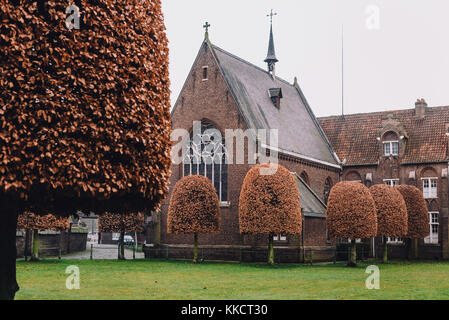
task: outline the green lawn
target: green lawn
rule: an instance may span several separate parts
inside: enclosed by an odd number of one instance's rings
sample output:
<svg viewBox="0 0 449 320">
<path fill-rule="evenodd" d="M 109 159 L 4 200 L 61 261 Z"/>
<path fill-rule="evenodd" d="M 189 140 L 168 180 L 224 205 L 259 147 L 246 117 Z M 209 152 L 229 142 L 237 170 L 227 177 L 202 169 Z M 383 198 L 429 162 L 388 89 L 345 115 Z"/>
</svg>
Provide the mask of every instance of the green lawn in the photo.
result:
<svg viewBox="0 0 449 320">
<path fill-rule="evenodd" d="M 366 266 L 377 262 L 365 263 L 354 269 L 346 267 L 344 263 L 311 266 L 305 265 L 280 265 L 272 267 L 261 264 L 205 263 L 196 265 L 189 262 L 156 260 L 114 261 L 75 261 L 65 260 L 61 261 L 50 260 L 36 263 L 17 261 L 17 277 L 21 290 L 16 294 L 16 299 L 198 299 L 357 299 L 449 299 L 449 262 L 393 262 L 387 265 L 377 264 L 380 269 L 380 290 L 366 290 L 365 281 L 369 275 L 365 273 Z M 81 290 L 68 290 L 65 285 L 67 275 L 64 270 L 70 265 L 76 265 L 80 268 Z"/>
</svg>

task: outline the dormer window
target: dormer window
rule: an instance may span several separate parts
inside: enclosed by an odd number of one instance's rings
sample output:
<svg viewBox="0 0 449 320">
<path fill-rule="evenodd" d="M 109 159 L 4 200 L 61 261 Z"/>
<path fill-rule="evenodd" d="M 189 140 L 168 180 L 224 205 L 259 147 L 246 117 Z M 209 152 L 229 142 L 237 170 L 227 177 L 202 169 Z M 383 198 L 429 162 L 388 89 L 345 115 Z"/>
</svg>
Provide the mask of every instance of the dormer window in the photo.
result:
<svg viewBox="0 0 449 320">
<path fill-rule="evenodd" d="M 383 143 L 383 152 L 384 156 L 388 157 L 391 156 L 398 156 L 399 154 L 399 143 L 398 134 L 394 132 L 390 131 L 384 134 L 382 139 Z"/>
<path fill-rule="evenodd" d="M 398 156 L 399 152 L 399 141 L 384 141 L 384 155 L 387 156 Z"/>
<path fill-rule="evenodd" d="M 282 89 L 280 88 L 272 88 L 268 90 L 268 92 L 269 96 L 272 101 L 272 102 L 278 109 L 280 106 L 280 102 L 283 96 L 282 93 Z"/>
</svg>

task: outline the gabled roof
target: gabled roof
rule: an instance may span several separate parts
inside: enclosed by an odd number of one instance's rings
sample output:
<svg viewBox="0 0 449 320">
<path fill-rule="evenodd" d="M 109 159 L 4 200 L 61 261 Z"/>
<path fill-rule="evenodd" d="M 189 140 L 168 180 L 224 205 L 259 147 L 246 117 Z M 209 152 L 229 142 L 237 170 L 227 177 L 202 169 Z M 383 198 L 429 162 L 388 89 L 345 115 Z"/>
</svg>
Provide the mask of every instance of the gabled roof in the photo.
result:
<svg viewBox="0 0 449 320">
<path fill-rule="evenodd" d="M 231 92 L 249 128 L 254 129 L 279 129 L 278 151 L 283 153 L 287 152 L 314 161 L 321 162 L 327 165 L 339 167 L 336 157 L 326 137 L 297 84 L 293 85 L 277 77 L 275 79 L 266 71 L 209 43 L 220 69 Z M 283 97 L 280 108 L 275 108 L 267 92 L 271 88 L 281 88 Z"/>
<path fill-rule="evenodd" d="M 299 190 L 300 196 L 301 208 L 305 216 L 314 217 L 326 217 L 326 207 L 324 203 L 320 199 L 304 181 L 295 173 L 293 173 L 295 179 Z"/>
<path fill-rule="evenodd" d="M 443 107 L 431 107 L 427 108 L 424 119 L 420 119 L 415 116 L 415 109 L 347 115 L 343 117 L 335 116 L 319 118 L 320 123 L 334 149 L 342 161 L 345 157 L 348 165 L 362 165 L 377 164 L 379 159 L 379 143 L 377 139 L 383 126 L 383 122 L 389 118 L 398 121 L 404 128 L 407 133 L 406 149 L 404 155 L 401 159 L 401 163 L 425 163 L 444 162 L 448 161 L 448 138 L 446 134 L 449 123 L 449 106 Z"/>
</svg>

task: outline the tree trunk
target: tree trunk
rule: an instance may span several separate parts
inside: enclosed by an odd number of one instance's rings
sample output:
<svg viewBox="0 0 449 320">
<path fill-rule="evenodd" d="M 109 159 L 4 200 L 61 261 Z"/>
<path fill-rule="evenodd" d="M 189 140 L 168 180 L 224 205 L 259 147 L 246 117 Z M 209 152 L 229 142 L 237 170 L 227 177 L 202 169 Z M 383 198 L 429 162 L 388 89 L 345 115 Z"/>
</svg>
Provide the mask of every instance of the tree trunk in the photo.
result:
<svg viewBox="0 0 449 320">
<path fill-rule="evenodd" d="M 383 237 L 384 243 L 383 258 L 382 262 L 385 264 L 388 263 L 388 248 L 387 237 L 385 236 Z"/>
<path fill-rule="evenodd" d="M 413 246 L 412 244 L 413 250 L 413 259 L 417 260 L 419 257 L 419 251 L 418 253 L 419 246 L 418 248 L 419 244 L 419 239 L 415 239 L 411 240 L 413 241 Z"/>
<path fill-rule="evenodd" d="M 270 234 L 269 237 L 269 247 L 268 264 L 270 265 L 274 265 L 274 255 L 273 238 L 273 234 Z"/>
<path fill-rule="evenodd" d="M 348 260 L 347 266 L 350 267 L 356 267 L 357 265 L 357 258 L 356 245 L 356 241 L 352 239 L 351 243 Z"/>
<path fill-rule="evenodd" d="M 15 294 L 19 289 L 16 279 L 16 260 L 17 256 L 16 245 L 17 212 L 15 210 L 10 212 L 7 209 L 6 212 L 2 212 L 2 218 L 0 224 L 0 250 L 1 254 L 0 263 L 0 300 L 14 300 Z"/>
<path fill-rule="evenodd" d="M 39 231 L 37 230 L 33 230 L 32 237 L 32 250 L 31 261 L 39 261 Z"/>
<path fill-rule="evenodd" d="M 121 260 L 125 260 L 125 254 L 124 239 L 125 233 L 123 232 L 121 232 L 119 242 L 119 254 L 118 259 Z"/>
<path fill-rule="evenodd" d="M 194 254 L 193 263 L 198 263 L 198 235 L 196 232 L 194 235 Z"/>
<path fill-rule="evenodd" d="M 161 243 L 161 214 L 159 213 L 154 213 L 156 216 L 156 221 L 154 224 L 153 231 L 154 229 L 153 236 L 153 243 L 156 247 L 160 247 Z"/>
<path fill-rule="evenodd" d="M 30 236 L 30 230 L 25 230 L 25 237 L 24 254 L 24 260 L 27 261 L 28 259 L 29 246 Z"/>
<path fill-rule="evenodd" d="M 408 260 L 412 260 L 413 259 L 412 246 L 412 239 L 406 239 L 406 244 L 407 256 Z"/>
</svg>

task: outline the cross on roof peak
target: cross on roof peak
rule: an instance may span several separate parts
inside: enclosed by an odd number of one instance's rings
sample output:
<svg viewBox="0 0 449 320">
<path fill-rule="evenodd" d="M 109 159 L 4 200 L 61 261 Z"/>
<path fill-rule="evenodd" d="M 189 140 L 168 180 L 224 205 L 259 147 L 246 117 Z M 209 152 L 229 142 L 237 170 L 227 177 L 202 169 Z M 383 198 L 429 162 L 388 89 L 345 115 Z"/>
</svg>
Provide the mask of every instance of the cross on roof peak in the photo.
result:
<svg viewBox="0 0 449 320">
<path fill-rule="evenodd" d="M 205 40 L 209 40 L 209 37 L 208 30 L 211 25 L 206 21 L 204 25 L 203 26 L 204 30 L 205 28 Z"/>
<path fill-rule="evenodd" d="M 270 22 L 272 25 L 273 17 L 274 16 L 278 15 L 276 14 L 278 13 L 274 13 L 272 8 L 270 14 L 267 15 L 267 17 L 270 17 Z"/>
<path fill-rule="evenodd" d="M 203 28 L 205 28 L 205 32 L 208 33 L 208 30 L 211 25 L 206 21 L 204 25 L 203 24 Z"/>
</svg>

